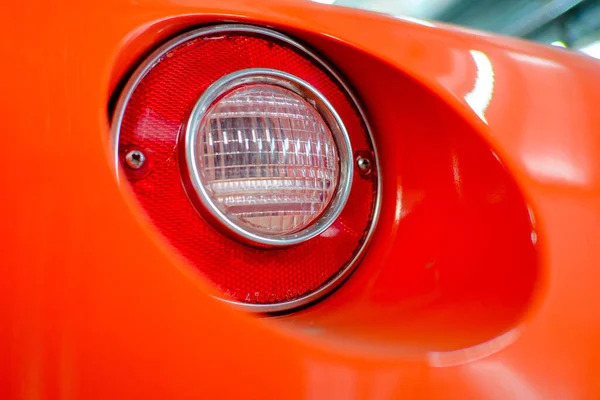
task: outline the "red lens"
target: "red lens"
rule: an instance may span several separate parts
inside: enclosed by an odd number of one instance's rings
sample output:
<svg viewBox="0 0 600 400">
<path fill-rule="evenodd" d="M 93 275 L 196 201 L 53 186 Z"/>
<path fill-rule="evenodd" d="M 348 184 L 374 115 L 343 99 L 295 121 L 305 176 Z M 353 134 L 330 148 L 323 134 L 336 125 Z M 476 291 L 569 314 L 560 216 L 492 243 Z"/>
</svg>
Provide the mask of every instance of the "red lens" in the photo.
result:
<svg viewBox="0 0 600 400">
<path fill-rule="evenodd" d="M 158 62 L 152 62 L 156 54 L 142 67 L 125 90 L 132 95 L 116 112 L 123 115 L 117 126 L 119 159 L 123 162 L 127 153 L 136 148 L 146 155 L 150 171 L 143 173 L 124 166 L 123 171 L 147 215 L 167 241 L 206 277 L 220 289 L 226 299 L 253 304 L 276 304 L 306 298 L 346 273 L 366 239 L 374 213 L 377 185 L 375 171 L 365 178 L 355 167 L 351 192 L 345 207 L 333 224 L 319 236 L 297 245 L 281 249 L 258 248 L 239 243 L 213 228 L 201 215 L 190 201 L 182 184 L 180 143 L 179 138 L 197 101 L 208 87 L 223 76 L 248 68 L 266 68 L 287 72 L 307 82 L 324 96 L 338 113 L 346 128 L 355 154 L 365 154 L 374 157 L 370 139 L 360 114 L 341 84 L 315 59 L 293 44 L 253 29 L 252 32 L 209 28 L 189 36 L 188 40 L 176 40 L 158 56 Z"/>
</svg>

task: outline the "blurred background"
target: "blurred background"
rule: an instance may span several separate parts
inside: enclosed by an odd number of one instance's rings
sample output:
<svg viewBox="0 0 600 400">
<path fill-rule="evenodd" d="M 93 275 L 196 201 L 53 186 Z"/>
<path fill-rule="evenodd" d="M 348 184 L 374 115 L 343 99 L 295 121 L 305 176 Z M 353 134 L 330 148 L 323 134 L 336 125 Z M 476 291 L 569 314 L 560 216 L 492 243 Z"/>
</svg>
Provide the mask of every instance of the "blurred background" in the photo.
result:
<svg viewBox="0 0 600 400">
<path fill-rule="evenodd" d="M 571 48 L 600 59 L 600 0 L 312 0 L 322 3 L 359 8 L 389 14 L 394 16 L 441 21 L 506 35 L 516 36 L 552 45 Z"/>
</svg>

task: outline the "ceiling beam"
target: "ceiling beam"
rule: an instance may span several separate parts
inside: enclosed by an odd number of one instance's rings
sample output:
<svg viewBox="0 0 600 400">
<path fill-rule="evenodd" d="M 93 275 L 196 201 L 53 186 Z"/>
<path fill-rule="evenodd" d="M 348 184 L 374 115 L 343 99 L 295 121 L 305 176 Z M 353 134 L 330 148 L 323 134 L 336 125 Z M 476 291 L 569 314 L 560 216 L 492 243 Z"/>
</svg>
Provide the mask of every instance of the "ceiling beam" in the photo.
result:
<svg viewBox="0 0 600 400">
<path fill-rule="evenodd" d="M 518 16 L 514 19 L 514 23 L 510 24 L 499 33 L 515 36 L 526 37 L 534 33 L 543 27 L 585 2 L 587 0 L 553 0 L 541 7 L 537 8 L 535 12 Z"/>
</svg>

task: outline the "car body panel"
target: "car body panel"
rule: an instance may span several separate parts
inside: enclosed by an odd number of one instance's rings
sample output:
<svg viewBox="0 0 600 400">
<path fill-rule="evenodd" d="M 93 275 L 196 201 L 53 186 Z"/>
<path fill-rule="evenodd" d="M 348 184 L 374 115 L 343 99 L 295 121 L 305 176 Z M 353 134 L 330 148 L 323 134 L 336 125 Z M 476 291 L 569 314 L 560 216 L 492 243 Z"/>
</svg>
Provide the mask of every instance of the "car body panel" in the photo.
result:
<svg viewBox="0 0 600 400">
<path fill-rule="evenodd" d="M 600 299 L 596 283 L 600 277 L 600 157 L 600 115 L 595 111 L 600 100 L 600 63 L 568 51 L 431 23 L 416 23 L 348 9 L 294 1 L 226 1 L 151 0 L 64 2 L 15 2 L 1 6 L 3 62 L 0 66 L 0 87 L 5 138 L 0 176 L 4 195 L 1 209 L 0 328 L 0 397 L 5 398 L 235 398 L 520 398 L 597 398 L 600 392 L 596 371 L 600 365 Z M 118 187 L 111 162 L 107 105 L 113 92 L 144 54 L 174 34 L 196 25 L 234 21 L 270 26 L 301 38 L 325 38 L 365 53 L 413 79 L 444 102 L 491 147 L 515 180 L 535 216 L 540 256 L 540 278 L 534 302 L 513 331 L 481 345 L 445 352 L 452 361 L 443 362 L 426 355 L 416 357 L 373 352 L 358 343 L 339 347 L 275 323 L 237 312 L 210 296 L 214 291 L 153 233 L 129 192 Z M 346 75 L 371 111 L 386 102 L 387 96 L 359 83 L 358 72 L 321 42 L 320 50 Z M 396 237 L 376 233 L 363 265 L 377 262 L 385 251 L 389 260 L 402 258 Z M 396 207 L 383 207 L 380 219 L 393 228 Z M 399 191 L 387 190 L 387 205 L 400 203 Z"/>
</svg>

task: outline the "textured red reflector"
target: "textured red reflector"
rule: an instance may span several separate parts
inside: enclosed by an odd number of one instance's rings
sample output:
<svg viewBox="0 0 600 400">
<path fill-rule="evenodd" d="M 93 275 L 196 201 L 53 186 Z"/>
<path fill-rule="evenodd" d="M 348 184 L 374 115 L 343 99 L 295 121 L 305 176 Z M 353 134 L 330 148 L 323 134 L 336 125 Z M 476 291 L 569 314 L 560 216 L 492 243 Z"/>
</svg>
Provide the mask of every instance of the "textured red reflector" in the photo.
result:
<svg viewBox="0 0 600 400">
<path fill-rule="evenodd" d="M 376 207 L 377 189 L 376 171 L 365 177 L 355 167 L 351 191 L 345 207 L 333 224 L 319 236 L 300 244 L 282 249 L 257 248 L 237 242 L 216 229 L 200 215 L 188 197 L 182 183 L 182 165 L 179 136 L 184 130 L 192 109 L 205 90 L 223 76 L 249 68 L 267 68 L 282 71 L 302 79 L 318 90 L 333 106 L 344 123 L 355 154 L 364 154 L 374 160 L 373 147 L 361 116 L 352 100 L 338 81 L 315 59 L 296 45 L 267 30 L 240 26 L 222 26 L 195 31 L 171 42 L 154 54 L 136 73 L 126 88 L 124 96 L 116 111 L 115 126 L 119 161 L 123 164 L 128 151 L 139 150 L 145 155 L 148 170 L 123 167 L 124 175 L 151 221 L 172 246 L 221 290 L 224 298 L 235 302 L 273 306 L 263 310 L 277 310 L 297 305 L 328 289 L 352 268 L 368 236 Z"/>
</svg>

